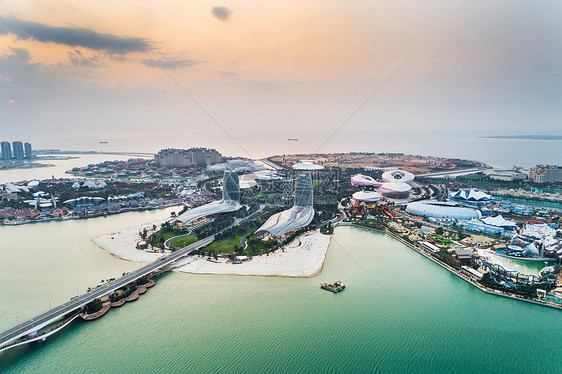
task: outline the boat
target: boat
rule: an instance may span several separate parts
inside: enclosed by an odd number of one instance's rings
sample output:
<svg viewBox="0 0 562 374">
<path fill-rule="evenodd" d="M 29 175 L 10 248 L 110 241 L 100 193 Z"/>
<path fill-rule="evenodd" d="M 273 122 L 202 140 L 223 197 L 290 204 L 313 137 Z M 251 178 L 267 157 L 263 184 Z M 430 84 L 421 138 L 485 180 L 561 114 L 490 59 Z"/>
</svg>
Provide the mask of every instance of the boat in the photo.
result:
<svg viewBox="0 0 562 374">
<path fill-rule="evenodd" d="M 340 281 L 336 281 L 336 282 L 332 284 L 328 283 L 323 283 L 321 284 L 321 288 L 332 292 L 335 293 L 337 293 L 342 291 L 345 289 L 345 285 Z"/>
</svg>

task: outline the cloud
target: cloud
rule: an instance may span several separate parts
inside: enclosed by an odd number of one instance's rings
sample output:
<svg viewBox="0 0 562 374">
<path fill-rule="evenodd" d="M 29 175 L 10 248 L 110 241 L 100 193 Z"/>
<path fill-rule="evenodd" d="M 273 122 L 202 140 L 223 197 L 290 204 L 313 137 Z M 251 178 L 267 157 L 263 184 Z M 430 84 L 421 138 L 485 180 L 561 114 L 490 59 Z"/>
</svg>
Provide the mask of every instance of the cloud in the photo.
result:
<svg viewBox="0 0 562 374">
<path fill-rule="evenodd" d="M 145 65 L 149 67 L 157 67 L 161 68 L 162 67 L 166 69 L 174 70 L 178 68 L 185 67 L 193 66 L 198 64 L 201 62 L 199 61 L 187 59 L 165 58 L 158 59 L 143 59 L 142 62 Z"/>
<path fill-rule="evenodd" d="M 235 72 L 229 71 L 225 71 L 217 70 L 217 74 L 218 72 L 222 78 L 239 78 L 239 74 Z"/>
<path fill-rule="evenodd" d="M 75 50 L 72 52 L 68 52 L 68 56 L 71 63 L 74 67 L 92 67 L 98 65 L 98 56 L 95 55 L 90 57 L 87 57 L 82 54 L 80 50 Z"/>
<path fill-rule="evenodd" d="M 101 34 L 95 31 L 84 28 L 56 27 L 46 25 L 34 22 L 16 19 L 6 19 L 0 16 L 0 35 L 13 34 L 22 39 L 32 39 L 41 42 L 47 43 L 49 42 L 66 45 L 73 47 L 82 47 L 100 51 L 104 51 L 111 54 L 125 54 L 133 52 L 145 52 L 152 48 L 149 41 L 145 38 L 129 37 L 122 37 L 110 34 Z"/>
<path fill-rule="evenodd" d="M 221 21 L 226 22 L 230 19 L 232 12 L 229 8 L 220 6 L 217 6 L 213 7 L 211 12 L 213 16 Z"/>
</svg>

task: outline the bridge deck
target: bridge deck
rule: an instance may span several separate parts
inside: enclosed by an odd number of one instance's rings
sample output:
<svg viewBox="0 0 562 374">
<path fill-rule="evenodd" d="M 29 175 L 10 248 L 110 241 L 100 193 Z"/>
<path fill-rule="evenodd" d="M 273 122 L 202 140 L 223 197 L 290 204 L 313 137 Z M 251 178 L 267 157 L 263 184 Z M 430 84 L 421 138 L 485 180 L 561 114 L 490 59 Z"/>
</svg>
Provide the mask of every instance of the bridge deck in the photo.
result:
<svg viewBox="0 0 562 374">
<path fill-rule="evenodd" d="M 209 244 L 214 240 L 214 236 L 209 236 L 179 250 L 161 258 L 156 261 L 111 282 L 92 290 L 85 294 L 75 298 L 68 302 L 12 328 L 4 332 L 0 333 L 0 347 L 27 334 L 38 331 L 38 330 L 69 313 L 84 306 L 90 302 L 126 285 L 167 265 L 187 255 L 196 250 Z"/>
</svg>

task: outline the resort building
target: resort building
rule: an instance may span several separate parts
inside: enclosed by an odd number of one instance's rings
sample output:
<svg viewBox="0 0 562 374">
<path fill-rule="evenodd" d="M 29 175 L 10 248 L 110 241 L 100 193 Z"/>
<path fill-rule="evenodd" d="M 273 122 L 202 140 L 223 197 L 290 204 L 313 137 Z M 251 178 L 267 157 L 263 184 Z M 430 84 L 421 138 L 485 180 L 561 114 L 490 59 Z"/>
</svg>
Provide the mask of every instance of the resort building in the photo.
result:
<svg viewBox="0 0 562 374">
<path fill-rule="evenodd" d="M 238 176 L 236 172 L 228 170 L 225 170 L 223 179 L 222 200 L 218 201 L 191 209 L 182 214 L 175 219 L 173 223 L 180 222 L 184 225 L 188 225 L 198 219 L 207 216 L 222 213 L 231 212 L 239 210 L 241 206 L 240 201 L 240 189 Z"/>
<path fill-rule="evenodd" d="M 450 218 L 458 220 L 470 220 L 474 218 L 478 219 L 481 218 L 481 214 L 478 210 L 466 207 L 459 206 L 452 203 L 440 202 L 433 200 L 428 201 L 420 201 L 408 203 L 405 211 L 416 216 L 432 217 L 437 218 Z"/>
<path fill-rule="evenodd" d="M 373 187 L 378 188 L 382 183 L 377 181 L 373 178 L 372 177 L 361 174 L 357 174 L 353 176 L 352 176 L 350 180 L 351 182 L 354 186 L 367 187 Z"/>
<path fill-rule="evenodd" d="M 411 184 L 414 180 L 415 176 L 411 173 L 406 171 L 398 170 L 393 170 L 391 171 L 387 171 L 382 174 L 382 178 L 384 182 L 398 182 Z"/>
<path fill-rule="evenodd" d="M 290 232 L 304 227 L 310 224 L 314 217 L 312 180 L 310 171 L 306 170 L 301 170 L 296 177 L 294 192 L 294 207 L 276 214 L 270 217 L 256 232 L 256 234 L 269 234 L 275 237 L 280 237 Z"/>
<path fill-rule="evenodd" d="M 386 182 L 379 187 L 379 191 L 381 195 L 387 198 L 396 199 L 407 199 L 410 195 L 412 189 L 410 185 L 406 183 L 400 182 Z"/>
<path fill-rule="evenodd" d="M 451 201 L 457 202 L 461 204 L 472 207 L 479 207 L 486 206 L 494 202 L 494 197 L 482 191 L 470 188 L 469 190 L 459 190 L 453 193 L 449 193 L 448 199 Z"/>
<path fill-rule="evenodd" d="M 210 165 L 222 162 L 223 159 L 221 154 L 217 151 L 213 149 L 201 148 L 192 148 L 190 149 L 166 149 L 162 150 L 155 155 L 155 163 L 160 167 L 192 167 L 196 166 L 201 167 L 206 167 Z"/>
<path fill-rule="evenodd" d="M 381 198 L 381 196 L 379 193 L 370 191 L 358 191 L 352 195 L 353 200 L 357 201 L 355 202 L 375 203 L 379 202 Z"/>
<path fill-rule="evenodd" d="M 555 165 L 538 165 L 530 169 L 529 178 L 535 183 L 551 183 L 562 182 L 562 167 Z"/>
</svg>

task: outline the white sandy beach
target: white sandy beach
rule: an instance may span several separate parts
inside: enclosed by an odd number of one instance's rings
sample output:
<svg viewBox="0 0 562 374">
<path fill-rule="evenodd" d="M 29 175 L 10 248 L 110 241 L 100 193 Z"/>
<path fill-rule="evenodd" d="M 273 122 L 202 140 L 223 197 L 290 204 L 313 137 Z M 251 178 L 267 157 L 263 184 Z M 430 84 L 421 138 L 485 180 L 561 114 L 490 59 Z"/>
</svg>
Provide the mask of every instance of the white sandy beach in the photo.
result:
<svg viewBox="0 0 562 374">
<path fill-rule="evenodd" d="M 303 235 L 283 248 L 267 255 L 255 256 L 249 261 L 239 264 L 232 264 L 221 258 L 216 262 L 197 256 L 190 256 L 177 263 L 174 270 L 188 273 L 209 274 L 300 277 L 310 277 L 319 274 L 322 268 L 330 242 L 331 236 L 321 234 L 317 231 Z M 156 221 L 114 232 L 94 238 L 92 242 L 112 255 L 123 260 L 148 263 L 156 260 L 163 254 L 146 252 L 135 248 L 140 239 L 139 234 L 145 227 L 151 234 L 153 225 L 160 226 L 168 217 Z"/>
<path fill-rule="evenodd" d="M 210 261 L 204 258 L 198 257 L 190 257 L 185 259 L 178 263 L 176 270 L 184 272 L 202 274 L 244 275 L 251 276 L 271 276 L 294 277 L 313 277 L 321 272 L 330 242 L 331 236 L 313 232 L 300 237 L 295 240 L 285 247 L 283 251 L 281 249 L 267 255 L 255 256 L 249 261 L 238 264 L 231 264 L 225 259 L 220 259 L 216 262 Z"/>
<path fill-rule="evenodd" d="M 94 244 L 108 252 L 114 256 L 124 260 L 136 262 L 144 262 L 148 263 L 156 260 L 163 254 L 159 253 L 151 253 L 136 249 L 137 243 L 142 240 L 138 234 L 146 228 L 150 235 L 153 231 L 153 225 L 156 225 L 158 229 L 161 224 L 170 219 L 170 217 L 166 217 L 152 222 L 118 231 L 97 237 L 91 240 Z"/>
</svg>

